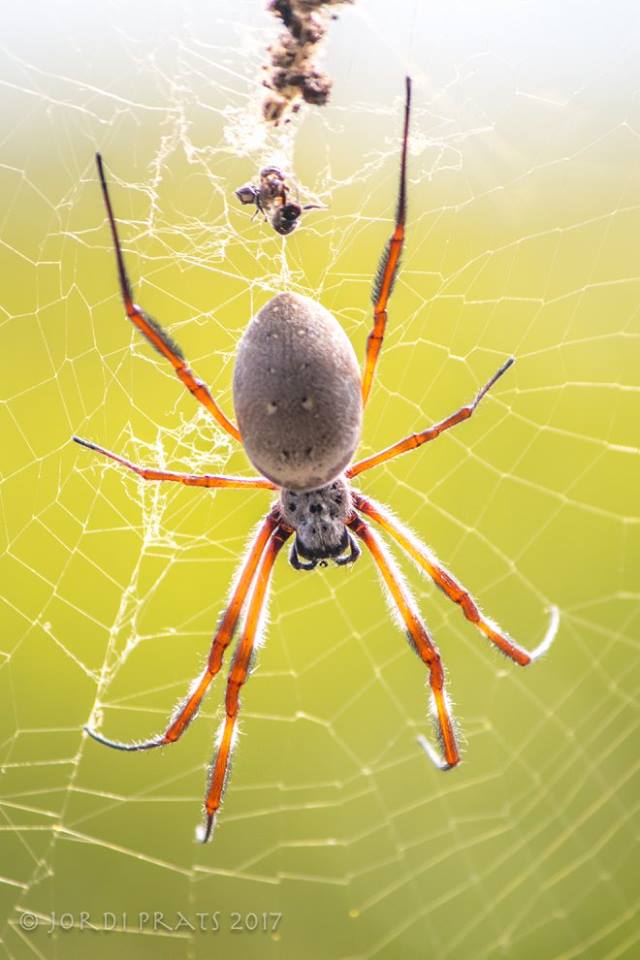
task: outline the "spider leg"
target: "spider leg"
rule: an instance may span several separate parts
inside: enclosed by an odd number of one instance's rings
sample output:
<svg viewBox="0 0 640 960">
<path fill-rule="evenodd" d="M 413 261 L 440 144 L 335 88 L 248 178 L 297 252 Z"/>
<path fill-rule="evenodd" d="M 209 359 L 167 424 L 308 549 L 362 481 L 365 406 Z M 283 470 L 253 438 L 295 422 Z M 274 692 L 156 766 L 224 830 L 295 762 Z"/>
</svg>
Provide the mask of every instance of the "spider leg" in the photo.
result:
<svg viewBox="0 0 640 960">
<path fill-rule="evenodd" d="M 143 467 L 92 442 L 73 436 L 72 439 L 77 443 L 89 449 L 99 453 L 126 467 L 145 480 L 152 480 L 156 481 L 165 480 L 177 482 L 190 486 L 195 486 L 209 488 L 257 488 L 275 490 L 275 484 L 263 477 L 233 477 L 205 474 L 201 475 L 185 474 L 172 471 L 165 471 Z"/>
<path fill-rule="evenodd" d="M 375 454 L 352 465 L 346 472 L 346 476 L 350 478 L 410 450 L 416 449 L 425 443 L 434 439 L 445 431 L 471 417 L 481 400 L 494 384 L 509 368 L 516 360 L 510 356 L 477 394 L 473 401 L 438 423 L 419 433 L 413 434 Z"/>
<path fill-rule="evenodd" d="M 263 520 L 253 541 L 233 589 L 229 602 L 213 639 L 206 668 L 191 690 L 164 732 L 145 741 L 129 743 L 111 740 L 88 727 L 83 728 L 96 741 L 112 748 L 125 751 L 138 751 L 150 749 L 175 742 L 180 738 L 196 715 L 202 700 L 209 686 L 220 669 L 225 651 L 232 639 L 246 598 L 256 573 L 259 563 L 267 544 L 278 524 L 279 511 L 275 507 Z"/>
<path fill-rule="evenodd" d="M 371 553 L 383 580 L 405 624 L 408 634 L 409 643 L 429 670 L 429 679 L 433 700 L 435 718 L 443 755 L 442 758 L 431 746 L 427 751 L 430 757 L 439 768 L 445 770 L 456 766 L 460 759 L 453 725 L 444 688 L 444 670 L 438 650 L 430 636 L 415 607 L 413 599 L 404 585 L 401 576 L 390 556 L 377 536 L 360 516 L 355 515 L 347 524 L 364 543 Z"/>
<path fill-rule="evenodd" d="M 368 399 L 372 384 L 378 357 L 384 337 L 387 319 L 387 305 L 393 289 L 405 236 L 406 204 L 406 177 L 409 125 L 411 101 L 411 79 L 406 77 L 406 90 L 399 184 L 394 230 L 384 249 L 378 268 L 372 293 L 373 311 L 373 325 L 367 340 L 365 364 L 362 381 L 362 402 L 364 407 Z"/>
<path fill-rule="evenodd" d="M 165 332 L 159 323 L 133 302 L 133 293 L 126 270 L 119 235 L 108 189 L 101 155 L 96 153 L 96 159 L 99 178 L 114 245 L 121 293 L 127 315 L 132 322 L 158 352 L 171 362 L 178 377 L 199 402 L 203 404 L 223 428 L 237 440 L 241 440 L 238 428 L 226 417 L 213 398 L 207 386 L 193 374 L 180 348 Z"/>
<path fill-rule="evenodd" d="M 352 495 L 355 507 L 378 523 L 409 555 L 419 567 L 429 575 L 440 589 L 454 602 L 459 605 L 466 619 L 472 623 L 496 646 L 507 656 L 521 666 L 527 666 L 545 653 L 550 647 L 557 633 L 559 625 L 559 612 L 557 607 L 552 606 L 549 625 L 542 641 L 534 650 L 530 652 L 517 643 L 488 618 L 482 614 L 473 598 L 464 586 L 459 583 L 446 568 L 442 566 L 428 548 L 408 531 L 401 523 L 378 504 L 354 491 Z"/>
<path fill-rule="evenodd" d="M 283 523 L 276 528 L 264 553 L 251 596 L 241 637 L 238 643 L 228 676 L 225 701 L 225 718 L 219 733 L 215 757 L 204 805 L 206 819 L 200 838 L 204 843 L 210 839 L 216 815 L 220 807 L 229 772 L 230 760 L 237 736 L 237 722 L 240 705 L 240 692 L 250 673 L 260 619 L 273 566 L 280 550 L 293 531 Z"/>
</svg>

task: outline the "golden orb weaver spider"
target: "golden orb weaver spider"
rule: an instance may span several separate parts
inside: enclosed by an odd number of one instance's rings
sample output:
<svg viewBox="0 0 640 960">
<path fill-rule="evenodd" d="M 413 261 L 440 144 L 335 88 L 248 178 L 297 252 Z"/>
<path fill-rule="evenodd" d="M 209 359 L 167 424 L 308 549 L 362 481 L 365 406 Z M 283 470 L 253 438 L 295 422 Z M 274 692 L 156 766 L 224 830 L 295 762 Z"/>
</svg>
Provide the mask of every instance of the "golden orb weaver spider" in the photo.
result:
<svg viewBox="0 0 640 960">
<path fill-rule="evenodd" d="M 387 323 L 387 307 L 397 273 L 405 235 L 407 160 L 412 82 L 407 78 L 398 193 L 394 230 L 384 250 L 373 289 L 373 326 L 368 337 L 362 377 L 351 345 L 335 318 L 315 301 L 285 292 L 273 297 L 250 322 L 240 343 L 234 374 L 234 402 L 239 428 L 224 415 L 205 384 L 194 375 L 180 349 L 151 317 L 134 303 L 101 158 L 97 156 L 98 173 L 115 251 L 121 293 L 127 316 L 158 352 L 170 362 L 182 383 L 234 439 L 241 442 L 260 476 L 252 477 L 183 474 L 140 466 L 89 441 L 74 437 L 75 441 L 119 463 L 149 482 L 164 480 L 208 488 L 258 488 L 279 492 L 243 559 L 226 608 L 212 641 L 207 665 L 163 733 L 143 742 L 127 743 L 110 740 L 91 728 L 84 728 L 98 742 L 123 751 L 147 750 L 178 741 L 197 713 L 204 696 L 219 671 L 244 609 L 244 622 L 228 675 L 224 718 L 204 802 L 205 822 L 201 839 L 209 840 L 222 799 L 237 731 L 240 692 L 250 672 L 259 623 L 274 563 L 285 542 L 294 534 L 289 562 L 298 570 L 310 570 L 331 559 L 338 565 L 353 564 L 360 555 L 358 540 L 368 549 L 405 626 L 411 645 L 428 670 L 440 752 L 420 737 L 430 759 L 443 771 L 458 765 L 460 756 L 444 683 L 444 670 L 440 655 L 387 549 L 364 517 L 376 522 L 446 594 L 497 649 L 522 667 L 531 663 L 551 647 L 560 619 L 555 607 L 545 637 L 535 650 L 529 653 L 482 613 L 468 591 L 436 559 L 430 551 L 384 508 L 352 487 L 352 478 L 407 451 L 415 449 L 472 416 L 482 398 L 515 361 L 509 357 L 470 402 L 445 419 L 362 460 L 352 462 L 361 434 L 362 412 L 369 396 Z"/>
</svg>

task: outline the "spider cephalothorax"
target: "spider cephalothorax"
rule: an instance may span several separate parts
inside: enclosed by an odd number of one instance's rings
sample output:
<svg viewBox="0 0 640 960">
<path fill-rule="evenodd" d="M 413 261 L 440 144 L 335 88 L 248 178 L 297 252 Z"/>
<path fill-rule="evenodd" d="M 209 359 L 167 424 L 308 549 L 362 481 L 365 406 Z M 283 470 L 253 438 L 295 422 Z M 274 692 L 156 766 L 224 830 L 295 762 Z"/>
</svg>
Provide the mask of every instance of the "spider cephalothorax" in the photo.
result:
<svg viewBox="0 0 640 960">
<path fill-rule="evenodd" d="M 349 485 L 342 475 L 326 486 L 308 491 L 298 491 L 282 488 L 280 494 L 280 505 L 284 521 L 295 531 L 296 535 L 291 548 L 290 561 L 295 569 L 313 570 L 318 564 L 326 566 L 326 561 L 331 558 L 338 566 L 353 563 L 361 554 L 345 523 L 354 515 Z"/>
<path fill-rule="evenodd" d="M 140 466 L 93 443 L 75 438 L 78 442 L 113 459 L 148 481 L 166 480 L 207 488 L 260 488 L 280 493 L 256 532 L 235 581 L 227 607 L 213 638 L 206 668 L 163 733 L 141 742 L 127 743 L 111 740 L 87 726 L 87 731 L 96 741 L 121 750 L 145 750 L 176 742 L 188 728 L 221 664 L 246 609 L 228 679 L 223 722 L 205 800 L 205 824 L 201 839 L 208 840 L 221 804 L 236 736 L 241 689 L 248 678 L 253 661 L 260 618 L 273 566 L 282 546 L 295 533 L 290 559 L 295 568 L 309 570 L 332 559 L 340 566 L 355 562 L 360 552 L 354 536 L 366 546 L 406 630 L 410 644 L 427 669 L 440 752 L 421 739 L 427 753 L 441 770 L 456 766 L 460 757 L 445 688 L 444 668 L 436 646 L 389 552 L 364 517 L 374 521 L 444 592 L 496 648 L 522 667 L 531 663 L 549 648 L 559 625 L 555 607 L 545 637 L 533 652 L 528 652 L 482 614 L 470 594 L 404 526 L 385 509 L 350 486 L 350 479 L 406 451 L 414 450 L 472 416 L 485 394 L 514 362 L 510 357 L 477 393 L 473 400 L 440 422 L 400 440 L 375 455 L 351 462 L 360 438 L 362 412 L 369 395 L 386 327 L 387 307 L 398 268 L 405 233 L 407 152 L 411 87 L 407 77 L 399 188 L 394 230 L 383 253 L 373 292 L 373 325 L 367 341 L 364 369 L 361 377 L 352 347 L 333 315 L 315 301 L 290 293 L 277 294 L 250 322 L 239 347 L 234 377 L 234 401 L 240 430 L 226 417 L 203 382 L 194 375 L 181 351 L 161 327 L 134 303 L 101 160 L 98 156 L 98 172 L 115 249 L 122 298 L 129 319 L 173 367 L 180 380 L 235 440 L 241 441 L 259 476 L 247 477 L 184 474 Z M 262 175 L 275 178 L 275 190 L 280 172 L 269 167 Z"/>
</svg>

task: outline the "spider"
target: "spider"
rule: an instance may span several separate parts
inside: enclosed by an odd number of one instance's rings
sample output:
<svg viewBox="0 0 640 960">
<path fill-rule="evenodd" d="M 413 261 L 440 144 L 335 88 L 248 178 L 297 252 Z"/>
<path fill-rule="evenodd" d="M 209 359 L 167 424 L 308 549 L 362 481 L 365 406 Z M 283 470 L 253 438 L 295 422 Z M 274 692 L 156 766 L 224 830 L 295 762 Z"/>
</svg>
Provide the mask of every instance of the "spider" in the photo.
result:
<svg viewBox="0 0 640 960">
<path fill-rule="evenodd" d="M 278 167 L 268 166 L 261 169 L 259 175 L 260 181 L 258 186 L 248 183 L 236 190 L 235 195 L 243 205 L 255 205 L 257 211 L 263 214 L 265 221 L 269 221 L 276 232 L 284 236 L 293 232 L 298 224 L 303 211 L 321 208 L 315 204 L 309 204 L 302 206 L 298 203 L 291 202 L 288 198 L 290 191 L 285 175 Z"/>
<path fill-rule="evenodd" d="M 241 691 L 250 673 L 262 611 L 274 563 L 285 543 L 293 537 L 289 559 L 295 570 L 311 570 L 332 560 L 338 565 L 354 564 L 361 553 L 358 542 L 368 550 L 407 631 L 409 642 L 427 670 L 439 750 L 420 737 L 430 759 L 443 771 L 455 767 L 460 759 L 440 654 L 388 550 L 368 521 L 374 521 L 461 609 L 465 617 L 499 650 L 522 667 L 532 663 L 551 646 L 560 620 L 555 607 L 545 637 L 533 652 L 528 652 L 482 613 L 467 589 L 387 510 L 351 486 L 352 479 L 366 471 L 433 440 L 473 415 L 484 396 L 515 361 L 509 357 L 476 395 L 474 399 L 443 420 L 361 460 L 352 461 L 361 435 L 362 414 L 371 390 L 387 322 L 387 307 L 397 273 L 405 235 L 407 162 L 411 97 L 411 80 L 407 77 L 398 192 L 394 230 L 383 252 L 372 292 L 373 324 L 367 342 L 362 376 L 353 348 L 335 318 L 317 302 L 289 292 L 275 295 L 250 322 L 241 340 L 234 369 L 233 390 L 238 427 L 226 417 L 203 382 L 195 376 L 180 349 L 146 312 L 134 302 L 101 158 L 97 155 L 98 174 L 115 250 L 120 289 L 127 317 L 170 363 L 183 384 L 233 438 L 241 443 L 260 476 L 248 477 L 184 474 L 140 466 L 91 442 L 74 437 L 74 441 L 113 460 L 148 481 L 168 481 L 205 488 L 258 488 L 278 494 L 259 526 L 236 575 L 229 600 L 212 640 L 207 664 L 163 732 L 143 742 L 117 742 L 86 726 L 86 732 L 96 741 L 118 750 L 142 751 L 177 742 L 193 720 L 235 634 L 244 609 L 244 620 L 227 679 L 225 710 L 204 801 L 203 842 L 209 840 L 222 800 L 237 732 Z"/>
</svg>

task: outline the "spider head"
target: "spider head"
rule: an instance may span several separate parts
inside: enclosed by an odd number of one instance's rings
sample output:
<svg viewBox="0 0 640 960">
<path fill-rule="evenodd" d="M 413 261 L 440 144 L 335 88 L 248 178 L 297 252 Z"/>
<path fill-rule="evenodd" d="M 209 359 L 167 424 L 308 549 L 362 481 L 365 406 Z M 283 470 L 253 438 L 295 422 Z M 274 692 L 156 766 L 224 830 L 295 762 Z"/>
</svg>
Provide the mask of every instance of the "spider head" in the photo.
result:
<svg viewBox="0 0 640 960">
<path fill-rule="evenodd" d="M 295 569 L 310 570 L 319 565 L 326 566 L 326 561 L 331 559 L 338 565 L 353 563 L 358 557 L 360 552 L 345 523 L 352 511 L 349 489 L 345 477 L 341 476 L 325 487 L 308 491 L 281 490 L 281 508 L 285 522 L 297 532 L 291 549 L 290 562 Z"/>
<path fill-rule="evenodd" d="M 310 546 L 302 540 L 299 534 L 295 537 L 291 548 L 289 560 L 294 569 L 301 570 L 312 570 L 317 566 L 326 567 L 328 559 L 333 559 L 336 565 L 346 565 L 355 562 L 360 555 L 360 550 L 346 526 L 342 525 L 342 532 L 340 540 L 335 545 L 326 543 L 316 546 Z"/>
</svg>

